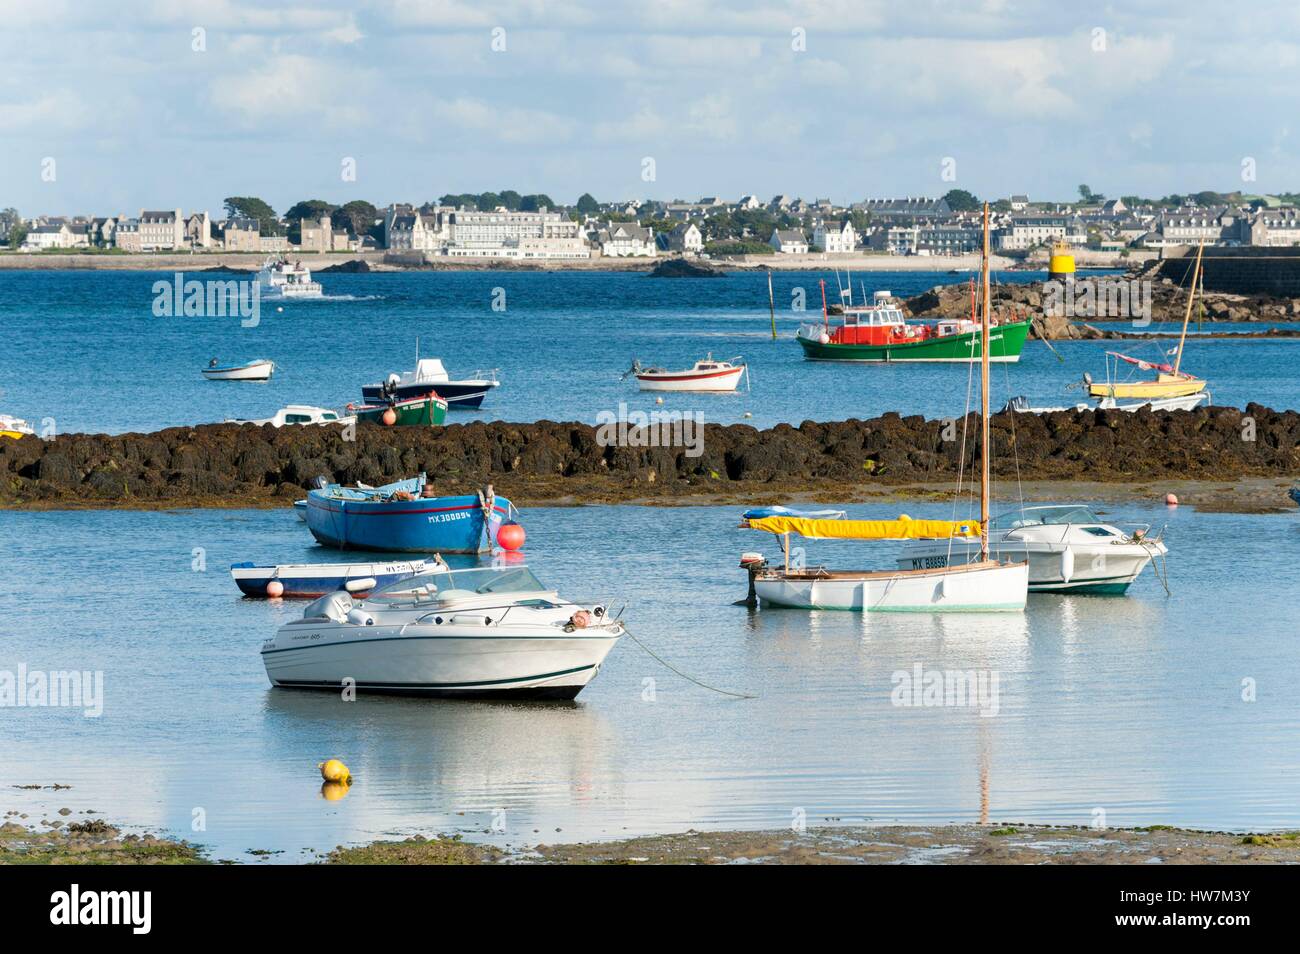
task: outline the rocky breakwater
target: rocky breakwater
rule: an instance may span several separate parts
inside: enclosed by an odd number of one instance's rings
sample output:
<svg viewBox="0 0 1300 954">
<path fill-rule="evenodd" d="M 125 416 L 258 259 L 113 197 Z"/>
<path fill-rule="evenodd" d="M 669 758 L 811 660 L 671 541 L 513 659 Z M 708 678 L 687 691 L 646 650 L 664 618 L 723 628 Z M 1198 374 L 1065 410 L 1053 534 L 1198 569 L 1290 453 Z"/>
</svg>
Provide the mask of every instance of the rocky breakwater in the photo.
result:
<svg viewBox="0 0 1300 954">
<path fill-rule="evenodd" d="M 66 507 L 277 506 L 304 495 L 307 484 L 318 474 L 342 483 L 379 484 L 425 471 L 441 491 L 462 492 L 489 482 L 519 502 L 604 502 L 650 498 L 746 499 L 811 494 L 841 497 L 901 484 L 950 481 L 964 463 L 958 440 L 944 439 L 963 430 L 946 422 L 890 413 L 875 419 L 776 426 L 762 431 L 746 425 L 706 425 L 702 439 L 683 446 L 654 446 L 655 436 L 633 431 L 625 446 L 606 446 L 599 428 L 579 423 L 475 423 L 430 429 L 359 426 L 350 442 L 339 428 L 214 425 L 121 435 L 72 434 L 45 441 L 32 437 L 0 440 L 0 507 Z M 1209 408 L 1173 413 L 1087 411 L 993 417 L 994 476 L 1030 480 L 1140 481 L 1162 477 L 1223 480 L 1251 476 L 1283 477 L 1300 471 L 1300 413 L 1250 406 L 1246 409 Z M 974 447 L 968 443 L 963 457 L 967 475 L 972 473 Z M 966 433 L 979 434 L 973 417 Z"/>
</svg>

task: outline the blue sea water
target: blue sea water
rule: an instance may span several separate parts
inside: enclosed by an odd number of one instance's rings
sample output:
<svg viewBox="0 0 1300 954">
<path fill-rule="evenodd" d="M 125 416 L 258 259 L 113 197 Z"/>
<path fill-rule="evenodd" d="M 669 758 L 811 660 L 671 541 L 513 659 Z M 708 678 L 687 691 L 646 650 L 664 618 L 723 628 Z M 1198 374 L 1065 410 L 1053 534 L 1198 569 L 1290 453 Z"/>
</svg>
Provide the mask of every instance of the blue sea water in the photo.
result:
<svg viewBox="0 0 1300 954">
<path fill-rule="evenodd" d="M 751 364 L 751 391 L 730 395 L 668 395 L 664 409 L 702 412 L 709 421 L 755 425 L 871 416 L 890 410 L 940 417 L 963 413 L 970 367 L 959 365 L 841 365 L 806 362 L 792 336 L 799 323 L 820 317 L 819 278 L 830 279 L 830 299 L 837 297 L 832 274 L 782 271 L 774 275 L 778 340 L 772 341 L 765 275 L 741 272 L 711 280 L 668 280 L 621 272 L 423 272 L 320 275 L 328 300 L 263 305 L 258 326 L 247 329 L 234 317 L 156 317 L 154 282 L 172 282 L 175 273 L 92 271 L 0 271 L 0 327 L 5 328 L 5 347 L 0 350 L 0 410 L 39 423 L 50 417 L 57 431 L 121 432 L 270 415 L 289 402 L 337 408 L 360 399 L 360 386 L 414 366 L 417 336 L 424 357 L 441 357 L 453 374 L 498 367 L 502 383 L 479 412 L 454 413 L 453 419 L 595 421 L 599 412 L 650 408 L 654 399 L 620 377 L 633 360 L 683 368 L 710 351 L 717 357 L 743 356 Z M 1297 407 L 1293 368 L 1300 340 L 1202 341 L 1189 343 L 1184 366 L 1208 379 L 1215 403 L 1242 406 L 1252 400 L 1278 409 Z M 1064 390 L 1086 371 L 1103 378 L 1108 347 L 1156 360 L 1172 343 L 1070 341 L 1027 344 L 1020 363 L 994 368 L 992 403 L 1023 393 L 1035 404 L 1075 403 L 1081 392 Z M 862 273 L 854 277 L 855 296 L 886 289 L 905 296 L 966 277 L 921 272 Z M 199 372 L 215 356 L 225 363 L 269 357 L 280 367 L 272 381 L 262 384 L 207 382 Z M 999 277 L 1013 282 L 1043 277 L 1036 273 L 1008 273 Z M 185 277 L 230 279 L 195 271 Z M 801 296 L 806 311 L 792 310 Z"/>
<path fill-rule="evenodd" d="M 60 807 L 204 843 L 215 857 L 249 860 L 249 849 L 284 851 L 276 860 L 297 861 L 337 844 L 442 831 L 518 846 L 699 828 L 784 828 L 802 814 L 812 826 L 854 822 L 1034 821 L 1117 826 L 1163 824 L 1242 830 L 1300 828 L 1295 590 L 1285 571 L 1300 562 L 1298 515 L 1234 515 L 1132 505 L 1113 508 L 1112 521 L 1168 524 L 1170 595 L 1148 570 L 1125 598 L 1032 595 L 1025 615 L 892 616 L 747 610 L 730 604 L 745 591 L 738 553 L 771 544 L 735 527 L 739 508 L 539 507 L 524 512 L 530 565 L 565 596 L 626 602 L 629 630 L 686 674 L 755 699 L 724 697 L 680 678 L 625 639 L 575 704 L 527 705 L 360 698 L 270 689 L 257 654 L 262 641 L 302 604 L 243 600 L 226 570 L 230 562 L 336 561 L 288 511 L 0 511 L 0 554 L 13 598 L 0 623 L 0 668 L 102 670 L 104 713 L 89 719 L 76 709 L 0 707 L 0 809 L 51 819 Z M 661 282 L 633 274 L 427 273 L 322 276 L 333 300 L 271 308 L 254 330 L 229 319 L 154 318 L 151 274 L 98 272 L 0 273 L 0 409 L 62 430 L 127 431 L 269 413 L 289 401 L 338 405 L 359 397 L 360 384 L 412 365 L 415 339 L 454 370 L 499 366 L 504 383 L 475 418 L 593 420 L 598 410 L 649 405 L 619 374 L 632 358 L 681 365 L 708 351 L 753 362 L 753 392 L 733 396 L 668 398 L 713 420 L 755 423 L 963 410 L 968 369 L 957 366 L 850 367 L 804 363 L 791 340 L 793 289 L 817 296 L 816 274 L 776 274 L 780 341 L 771 342 L 763 275 Z M 1187 365 L 1210 379 L 1216 402 L 1295 407 L 1294 341 L 1189 343 Z M 997 672 L 999 711 L 892 705 L 893 676 L 914 668 Z M 1105 343 L 1060 342 L 1064 363 L 1035 341 L 1019 365 L 993 370 L 998 391 L 1060 400 L 1062 383 L 1102 369 Z M 268 386 L 205 383 L 198 371 L 211 358 L 274 357 L 284 368 Z M 889 567 L 894 545 L 810 544 L 813 560 Z M 323 800 L 315 764 L 333 755 L 349 763 L 357 782 L 341 802 Z M 910 295 L 953 275 L 863 275 L 866 287 Z M 950 517 L 951 505 L 908 504 L 913 517 Z M 896 517 L 897 507 L 854 505 L 855 517 Z M 493 289 L 506 289 L 506 312 L 491 311 Z"/>
<path fill-rule="evenodd" d="M 0 627 L 0 669 L 84 669 L 104 672 L 103 715 L 87 719 L 78 709 L 0 708 L 0 811 L 24 811 L 32 824 L 66 806 L 76 821 L 91 809 L 134 830 L 161 830 L 205 844 L 214 857 L 249 860 L 250 849 L 282 851 L 276 860 L 297 861 L 338 844 L 441 831 L 516 846 L 706 828 L 784 829 L 803 812 L 808 824 L 1018 821 L 1125 826 L 1160 824 L 1248 830 L 1300 827 L 1295 589 L 1277 574 L 1300 561 L 1300 522 L 1295 515 L 1230 515 L 1132 505 L 1114 508 L 1109 519 L 1167 525 L 1170 596 L 1148 570 L 1125 597 L 1031 595 L 1025 614 L 926 616 L 744 609 L 730 604 L 745 592 L 737 555 L 771 543 L 735 526 L 739 508 L 541 507 L 524 512 L 529 562 L 539 577 L 569 597 L 624 602 L 631 633 L 679 669 L 712 686 L 756 696 L 740 700 L 701 688 L 666 670 L 629 639 L 621 640 L 596 680 L 571 704 L 505 704 L 362 697 L 346 704 L 335 694 L 271 689 L 257 654 L 262 640 L 302 609 L 302 602 L 243 600 L 226 570 L 229 562 L 334 560 L 288 511 L 0 512 L 0 544 L 12 598 Z M 899 707 L 890 700 L 896 674 L 915 668 L 998 673 L 997 714 L 968 707 Z M 815 542 L 808 555 L 816 561 L 888 566 L 895 546 Z M 315 765 L 331 755 L 347 762 L 357 780 L 342 802 L 324 801 Z M 949 516 L 950 505 L 908 505 L 916 517 Z M 896 516 L 896 507 L 850 506 L 858 517 Z M 71 789 L 30 791 L 16 786 L 57 784 Z"/>
</svg>

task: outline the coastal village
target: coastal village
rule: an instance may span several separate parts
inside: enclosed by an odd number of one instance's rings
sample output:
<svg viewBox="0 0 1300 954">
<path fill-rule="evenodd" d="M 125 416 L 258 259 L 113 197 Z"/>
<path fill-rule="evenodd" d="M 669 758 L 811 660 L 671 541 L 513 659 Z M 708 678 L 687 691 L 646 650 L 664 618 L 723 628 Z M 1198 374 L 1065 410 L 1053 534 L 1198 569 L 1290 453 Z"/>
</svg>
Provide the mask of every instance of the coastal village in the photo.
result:
<svg viewBox="0 0 1300 954">
<path fill-rule="evenodd" d="M 981 244 L 980 201 L 964 190 L 952 190 L 940 197 L 869 198 L 849 205 L 777 195 L 765 200 L 751 194 L 732 200 L 710 195 L 693 202 L 644 200 L 600 204 L 588 194 L 566 208 L 543 196 L 507 192 L 452 195 L 421 205 L 394 203 L 382 209 L 360 200 L 339 207 L 318 199 L 299 202 L 281 216 L 259 198 L 230 197 L 218 218 L 206 210 L 144 209 L 133 215 L 37 215 L 26 219 L 13 207 L 0 211 L 0 240 L 12 252 L 200 253 L 207 252 L 282 254 L 383 251 L 398 261 L 459 259 L 581 261 L 682 256 L 720 259 L 825 256 L 953 257 L 977 254 Z M 1291 196 L 1197 193 L 1160 199 L 1106 198 L 1081 185 L 1078 203 L 1035 202 L 1025 195 L 1013 195 L 992 204 L 991 240 L 994 252 L 1019 258 L 1063 243 L 1078 252 L 1120 261 L 1159 257 L 1162 249 L 1193 246 L 1278 247 L 1300 245 L 1300 209 Z"/>
</svg>

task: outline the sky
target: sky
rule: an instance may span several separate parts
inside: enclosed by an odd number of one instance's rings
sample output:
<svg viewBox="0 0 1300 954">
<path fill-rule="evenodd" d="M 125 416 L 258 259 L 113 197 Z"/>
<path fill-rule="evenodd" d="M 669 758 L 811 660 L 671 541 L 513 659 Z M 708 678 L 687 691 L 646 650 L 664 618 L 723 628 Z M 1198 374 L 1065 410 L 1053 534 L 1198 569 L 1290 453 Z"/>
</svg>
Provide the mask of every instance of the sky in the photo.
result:
<svg viewBox="0 0 1300 954">
<path fill-rule="evenodd" d="M 1300 4 L 1279 0 L 1233 5 L 1199 1 L 1070 4 L 1054 0 L 835 0 L 706 2 L 699 0 L 473 2 L 469 0 L 288 0 L 0 0 L 0 206 L 34 214 L 136 214 L 142 207 L 220 211 L 226 195 L 257 195 L 281 212 L 300 199 L 426 202 L 448 193 L 511 189 L 572 203 L 583 192 L 608 200 L 791 195 L 847 202 L 869 197 L 936 196 L 959 187 L 991 200 L 1022 192 L 1037 200 L 1073 200 L 1082 182 L 1101 194 L 1157 196 L 1198 190 L 1269 192 L 1300 190 L 1300 161 L 1288 145 L 1300 89 Z"/>
</svg>

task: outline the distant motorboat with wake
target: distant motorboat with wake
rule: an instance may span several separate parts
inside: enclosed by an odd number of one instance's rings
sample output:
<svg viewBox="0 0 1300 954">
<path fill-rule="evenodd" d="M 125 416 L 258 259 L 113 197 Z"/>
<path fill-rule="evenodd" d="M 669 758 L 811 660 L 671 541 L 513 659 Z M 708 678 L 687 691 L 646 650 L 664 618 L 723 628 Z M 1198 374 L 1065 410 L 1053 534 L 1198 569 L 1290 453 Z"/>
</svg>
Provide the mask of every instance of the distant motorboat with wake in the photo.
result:
<svg viewBox="0 0 1300 954">
<path fill-rule="evenodd" d="M 217 359 L 213 358 L 206 368 L 201 369 L 204 376 L 207 380 L 230 381 L 266 381 L 270 379 L 275 369 L 275 363 L 268 359 L 259 359 L 242 364 L 222 366 Z"/>
<path fill-rule="evenodd" d="M 696 361 L 691 368 L 678 371 L 674 371 L 659 367 L 644 367 L 635 358 L 630 369 L 624 376 L 632 375 L 636 377 L 640 390 L 666 392 L 735 392 L 742 377 L 748 378 L 748 367 L 740 356 L 726 361 L 715 360 L 710 352 L 706 358 Z"/>
<path fill-rule="evenodd" d="M 280 256 L 272 256 L 265 261 L 255 280 L 259 287 L 260 300 L 267 301 L 300 300 L 323 297 L 323 287 L 312 279 L 310 270 L 299 261 L 289 262 L 287 258 Z"/>
<path fill-rule="evenodd" d="M 346 683 L 361 692 L 440 697 L 572 700 L 595 676 L 625 630 L 620 620 L 602 603 L 574 603 L 547 589 L 525 565 L 451 570 L 441 566 L 377 589 L 374 580 L 356 580 L 304 607 L 302 618 L 284 624 L 261 648 L 261 657 L 272 687 L 337 690 Z M 372 589 L 369 598 L 357 599 L 354 592 Z"/>
</svg>

